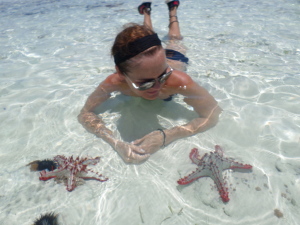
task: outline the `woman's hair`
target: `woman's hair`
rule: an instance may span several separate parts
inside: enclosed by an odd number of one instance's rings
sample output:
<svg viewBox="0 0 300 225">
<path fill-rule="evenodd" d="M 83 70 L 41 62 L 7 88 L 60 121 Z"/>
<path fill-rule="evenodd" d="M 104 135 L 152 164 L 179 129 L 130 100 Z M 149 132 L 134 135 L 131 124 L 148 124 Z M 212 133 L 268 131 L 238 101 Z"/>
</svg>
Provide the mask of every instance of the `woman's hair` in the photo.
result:
<svg viewBox="0 0 300 225">
<path fill-rule="evenodd" d="M 113 57 L 114 56 L 119 55 L 123 57 L 131 54 L 129 46 L 129 43 L 136 41 L 138 39 L 142 38 L 146 36 L 155 34 L 155 32 L 151 29 L 150 29 L 146 26 L 133 23 L 130 23 L 125 25 L 123 30 L 116 36 L 114 43 L 111 49 L 111 53 Z M 126 74 L 129 70 L 130 66 L 130 60 L 126 60 L 126 61 L 116 64 L 121 72 Z M 141 53 L 144 55 L 152 55 L 157 52 L 157 50 L 161 49 L 162 48 L 161 44 L 156 46 L 152 47 Z"/>
</svg>

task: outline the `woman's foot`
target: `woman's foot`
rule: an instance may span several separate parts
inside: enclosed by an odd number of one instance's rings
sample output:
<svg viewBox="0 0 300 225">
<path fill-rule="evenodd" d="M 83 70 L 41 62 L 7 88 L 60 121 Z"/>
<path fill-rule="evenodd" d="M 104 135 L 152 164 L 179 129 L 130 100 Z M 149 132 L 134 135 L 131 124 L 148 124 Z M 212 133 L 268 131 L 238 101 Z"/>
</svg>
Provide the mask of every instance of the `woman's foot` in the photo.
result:
<svg viewBox="0 0 300 225">
<path fill-rule="evenodd" d="M 166 0 L 165 3 L 167 4 L 170 11 L 175 7 L 178 8 L 180 3 L 179 0 Z"/>
<path fill-rule="evenodd" d="M 150 14 L 151 8 L 151 2 L 144 2 L 138 6 L 138 10 L 139 14 L 143 15 L 145 13 Z"/>
<path fill-rule="evenodd" d="M 177 17 L 177 11 L 179 4 L 179 0 L 167 0 L 165 1 L 168 6 L 169 10 L 169 31 L 168 35 L 171 41 L 172 40 L 181 40 L 182 38 L 180 31 L 178 18 Z"/>
<path fill-rule="evenodd" d="M 173 23 L 180 23 L 178 22 L 177 13 L 177 9 L 179 5 L 179 1 L 177 0 L 166 0 L 167 5 L 168 5 L 169 11 L 169 28 L 171 27 Z M 167 1 L 168 1 L 170 2 L 167 3 Z"/>
</svg>

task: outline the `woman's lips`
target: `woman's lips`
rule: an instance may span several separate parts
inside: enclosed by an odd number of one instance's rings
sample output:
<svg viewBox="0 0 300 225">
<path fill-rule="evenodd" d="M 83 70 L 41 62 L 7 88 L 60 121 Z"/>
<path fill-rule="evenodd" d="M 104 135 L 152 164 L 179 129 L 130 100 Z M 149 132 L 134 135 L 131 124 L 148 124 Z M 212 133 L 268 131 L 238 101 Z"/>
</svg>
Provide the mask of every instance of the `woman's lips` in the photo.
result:
<svg viewBox="0 0 300 225">
<path fill-rule="evenodd" d="M 156 95 L 160 92 L 157 90 L 153 91 L 148 91 L 147 94 L 150 95 Z"/>
</svg>

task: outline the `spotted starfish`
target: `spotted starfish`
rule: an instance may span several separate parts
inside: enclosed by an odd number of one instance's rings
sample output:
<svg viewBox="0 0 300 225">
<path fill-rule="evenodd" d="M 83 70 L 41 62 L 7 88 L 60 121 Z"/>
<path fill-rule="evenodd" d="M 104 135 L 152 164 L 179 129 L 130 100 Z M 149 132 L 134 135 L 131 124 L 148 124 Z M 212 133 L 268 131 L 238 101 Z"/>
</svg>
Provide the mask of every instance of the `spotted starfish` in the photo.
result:
<svg viewBox="0 0 300 225">
<path fill-rule="evenodd" d="M 64 182 L 67 186 L 66 190 L 70 191 L 74 190 L 77 186 L 83 184 L 84 180 L 88 180 L 92 179 L 103 182 L 108 180 L 108 178 L 102 176 L 102 175 L 92 171 L 91 169 L 87 169 L 87 165 L 96 165 L 100 161 L 100 157 L 92 158 L 93 159 L 85 158 L 78 158 L 80 157 L 74 158 L 72 156 L 68 158 L 59 154 L 58 156 L 54 157 L 54 161 L 58 163 L 58 168 L 52 171 L 42 170 L 40 173 L 40 178 L 38 179 L 45 181 L 54 178 L 58 182 Z M 90 172 L 97 175 L 97 177 L 90 177 L 86 175 Z"/>
<path fill-rule="evenodd" d="M 243 164 L 233 161 L 233 159 L 223 157 L 223 149 L 217 144 L 214 152 L 207 153 L 202 157 L 199 156 L 199 153 L 197 148 L 192 149 L 190 153 L 190 158 L 194 164 L 195 164 L 199 167 L 196 170 L 187 176 L 178 180 L 178 184 L 185 185 L 190 183 L 202 177 L 211 177 L 214 181 L 216 185 L 223 202 L 228 202 L 229 200 L 228 193 L 228 189 L 222 175 L 222 170 L 233 169 L 250 169 L 253 167 L 248 164 Z"/>
</svg>

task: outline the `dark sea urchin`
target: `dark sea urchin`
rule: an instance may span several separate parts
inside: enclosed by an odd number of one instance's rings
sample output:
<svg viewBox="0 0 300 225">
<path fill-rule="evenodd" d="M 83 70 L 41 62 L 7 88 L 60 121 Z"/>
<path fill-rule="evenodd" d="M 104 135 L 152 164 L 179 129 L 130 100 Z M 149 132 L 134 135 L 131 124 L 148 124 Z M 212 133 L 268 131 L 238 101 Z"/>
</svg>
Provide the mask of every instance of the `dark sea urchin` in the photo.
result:
<svg viewBox="0 0 300 225">
<path fill-rule="evenodd" d="M 32 162 L 26 165 L 29 166 L 30 166 L 30 170 L 33 171 L 40 171 L 45 170 L 52 171 L 56 169 L 57 169 L 58 165 L 54 160 L 46 159 L 44 160 L 37 160 Z"/>
<path fill-rule="evenodd" d="M 43 215 L 42 214 L 40 218 L 35 221 L 33 225 L 59 225 L 57 221 L 57 215 L 56 215 L 53 213 L 47 213 Z"/>
</svg>

